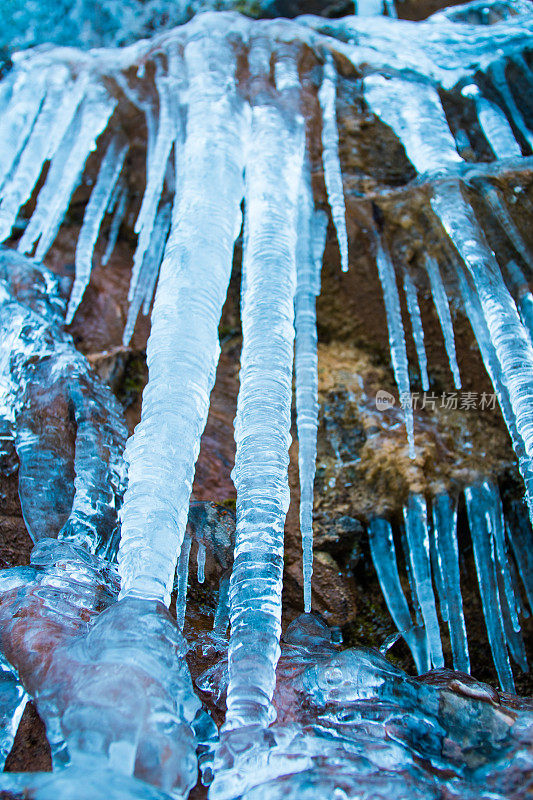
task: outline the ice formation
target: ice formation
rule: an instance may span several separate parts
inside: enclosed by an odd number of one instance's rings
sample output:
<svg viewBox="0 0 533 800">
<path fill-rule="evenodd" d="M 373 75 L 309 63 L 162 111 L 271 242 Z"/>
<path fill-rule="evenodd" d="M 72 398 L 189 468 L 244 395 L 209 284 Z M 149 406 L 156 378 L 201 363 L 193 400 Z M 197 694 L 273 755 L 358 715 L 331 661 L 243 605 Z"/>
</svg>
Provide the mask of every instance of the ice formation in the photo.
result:
<svg viewBox="0 0 533 800">
<path fill-rule="evenodd" d="M 231 622 L 226 668 L 227 712 L 216 756 L 211 798 L 270 797 L 388 795 L 397 789 L 410 798 L 439 796 L 434 769 L 446 774 L 447 790 L 468 799 L 505 791 L 504 764 L 513 763 L 513 781 L 521 781 L 527 712 L 511 713 L 482 687 L 462 684 L 432 686 L 410 679 L 375 652 L 355 648 L 338 652 L 326 627 L 304 614 L 289 630 L 280 662 L 284 524 L 290 499 L 288 474 L 293 375 L 295 371 L 305 611 L 311 608 L 313 494 L 318 418 L 315 308 L 327 225 L 318 204 L 328 201 L 344 271 L 348 265 L 348 239 L 336 109 L 337 58 L 348 59 L 357 72 L 368 112 L 391 130 L 430 196 L 427 211 L 438 221 L 448 257 L 442 262 L 427 253 L 424 270 L 439 320 L 456 389 L 461 386 L 449 293 L 463 302 L 520 463 L 533 518 L 533 361 L 528 294 L 517 265 L 499 263 L 467 198 L 476 190 L 505 231 L 520 263 L 528 261 L 527 247 L 489 176 L 528 168 L 533 136 L 505 75 L 508 59 L 525 57 L 533 31 L 533 15 L 527 2 L 485 4 L 496 18 L 487 26 L 480 3 L 445 11 L 418 25 L 395 19 L 393 3 L 358 2 L 359 16 L 333 20 L 307 16 L 293 22 L 253 21 L 235 14 L 203 14 L 181 28 L 118 50 L 42 49 L 14 56 L 15 65 L 0 85 L 0 234 L 13 249 L 0 253 L 2 349 L 0 368 L 3 446 L 17 450 L 21 501 L 28 530 L 37 543 L 31 566 L 1 573 L 2 651 L 45 718 L 56 764 L 73 762 L 58 780 L 68 791 L 94 768 L 125 773 L 123 797 L 137 796 L 134 777 L 156 787 L 153 796 L 185 796 L 196 781 L 198 730 L 210 727 L 192 690 L 183 635 L 190 553 L 196 554 L 201 583 L 212 544 L 190 506 L 192 482 L 219 357 L 218 327 L 229 284 L 236 240 L 242 235 L 241 315 L 243 336 L 238 404 L 235 422 L 237 514 L 233 559 L 224 564 L 214 628 L 220 640 Z M 101 230 L 109 229 L 102 263 L 110 263 L 122 222 L 134 214 L 136 239 L 124 340 L 129 343 L 140 310 L 148 314 L 154 295 L 147 355 L 149 373 L 140 422 L 124 449 L 129 481 L 122 502 L 124 426 L 110 392 L 96 380 L 63 327 L 64 304 L 56 277 L 19 254 L 46 257 L 77 190 L 89 192 L 75 254 L 75 277 L 65 321 L 72 322 L 90 280 Z M 461 592 L 455 498 L 441 492 L 434 499 L 411 493 L 406 502 L 402 531 L 414 608 L 402 588 L 392 525 L 382 517 L 369 522 L 370 549 L 392 618 L 413 653 L 418 671 L 444 667 L 439 616 L 449 627 L 454 668 L 468 671 L 469 655 Z M 503 689 L 513 691 L 512 660 L 527 668 L 520 628 L 521 591 L 510 556 L 511 550 L 531 605 L 532 569 L 524 520 L 505 521 L 496 485 L 484 481 L 464 488 L 469 524 L 490 646 Z M 384 300 L 392 366 L 405 417 L 409 456 L 416 459 L 414 414 L 400 290 L 403 285 L 424 391 L 430 386 L 419 300 L 422 282 L 401 265 L 376 212 L 371 238 Z M 444 91 L 475 112 L 482 135 L 496 161 L 482 165 L 465 163 L 441 100 Z M 146 131 L 146 170 L 142 199 L 128 165 L 129 137 L 136 126 Z M 5 671 L 6 752 L 27 696 Z M 49 778 L 12 778 L 5 787 L 47 796 L 57 790 Z M 44 424 L 40 404 L 53 402 L 72 411 L 69 427 Z M 463 767 L 473 729 L 493 759 Z M 42 290 L 28 301 L 17 295 L 22 272 Z M 288 686 L 299 701 L 286 709 L 276 692 L 276 666 L 279 691 Z M 166 610 L 175 585 L 177 625 Z M 42 631 L 56 637 L 44 659 Z M 318 128 L 322 146 L 318 160 L 312 144 Z M 26 607 L 34 614 L 34 625 L 20 621 Z M 118 574 L 111 564 L 118 544 Z"/>
</svg>

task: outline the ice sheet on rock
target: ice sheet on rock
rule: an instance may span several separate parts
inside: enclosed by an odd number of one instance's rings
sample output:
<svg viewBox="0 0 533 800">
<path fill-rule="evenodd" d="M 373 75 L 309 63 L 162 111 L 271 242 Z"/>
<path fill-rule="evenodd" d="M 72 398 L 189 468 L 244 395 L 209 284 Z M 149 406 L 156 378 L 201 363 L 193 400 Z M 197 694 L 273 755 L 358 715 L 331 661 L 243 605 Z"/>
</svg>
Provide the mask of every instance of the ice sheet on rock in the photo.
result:
<svg viewBox="0 0 533 800">
<path fill-rule="evenodd" d="M 453 376 L 455 388 L 461 390 L 461 380 L 457 361 L 453 325 L 446 290 L 443 283 L 438 264 L 431 256 L 426 256 L 425 265 L 430 281 L 431 289 L 441 328 L 443 335 L 450 368 Z"/>
<path fill-rule="evenodd" d="M 297 285 L 295 299 L 295 363 L 296 399 L 300 493 L 300 528 L 302 540 L 304 589 L 304 609 L 307 614 L 311 609 L 311 582 L 313 558 L 313 505 L 318 423 L 318 369 L 316 315 L 316 297 L 320 291 L 320 272 L 327 225 L 327 221 L 322 213 L 314 211 L 310 179 L 306 169 L 300 192 L 297 251 L 296 255 L 297 271 Z"/>
<path fill-rule="evenodd" d="M 11 750 L 19 724 L 21 718 L 29 698 L 17 677 L 7 662 L 0 653 L 0 770 L 4 769 L 5 761 Z"/>
<path fill-rule="evenodd" d="M 37 241 L 35 256 L 39 261 L 44 257 L 54 240 L 68 207 L 73 191 L 79 184 L 86 161 L 90 153 L 95 147 L 97 139 L 107 125 L 117 103 L 99 83 L 91 83 L 87 88 L 84 98 L 52 159 L 45 183 L 39 194 L 36 207 L 18 246 L 20 252 L 29 253 Z"/>
<path fill-rule="evenodd" d="M 227 730 L 253 724 L 265 726 L 272 720 L 271 699 L 275 683 L 275 669 L 279 654 L 284 525 L 290 497 L 287 472 L 290 439 L 294 329 L 294 298 L 296 287 L 296 249 L 299 195 L 304 144 L 303 120 L 294 110 L 299 104 L 297 64 L 290 49 L 285 52 L 283 89 L 268 91 L 264 67 L 270 60 L 269 46 L 263 39 L 252 41 L 249 59 L 251 77 L 263 90 L 252 110 L 252 128 L 246 164 L 245 225 L 241 319 L 243 331 L 239 392 L 235 424 L 236 458 L 232 475 L 237 491 L 237 522 L 235 556 L 230 588 L 231 636 L 229 650 L 229 682 L 226 723 Z"/>
<path fill-rule="evenodd" d="M 96 182 L 86 207 L 82 226 L 78 237 L 75 256 L 75 267 L 76 275 L 70 297 L 66 318 L 66 324 L 70 324 L 89 283 L 92 267 L 94 249 L 111 194 L 117 182 L 122 169 L 129 145 L 116 135 L 110 142 L 101 163 Z"/>
<path fill-rule="evenodd" d="M 126 347 L 131 339 L 139 312 L 142 304 L 144 314 L 148 314 L 150 307 L 161 264 L 170 227 L 172 207 L 170 202 L 164 202 L 159 209 L 153 227 L 148 247 L 145 253 L 133 297 L 129 305 L 128 316 L 123 336 L 123 343 Z"/>
<path fill-rule="evenodd" d="M 412 653 L 418 673 L 420 674 L 429 670 L 431 666 L 425 633 L 421 627 L 414 627 L 408 605 L 404 594 L 399 575 L 392 529 L 390 524 L 387 520 L 380 518 L 375 518 L 369 521 L 368 530 L 371 555 L 388 609 L 397 628 L 407 643 Z"/>
<path fill-rule="evenodd" d="M 87 361 L 75 348 L 71 337 L 62 330 L 63 301 L 59 296 L 59 280 L 43 267 L 13 251 L 3 250 L 0 254 L 0 281 L 7 297 L 0 310 L 1 327 L 16 334 L 9 341 L 9 403 L 13 410 L 13 433 L 19 461 L 19 493 L 23 515 L 29 532 L 34 541 L 56 535 L 85 542 L 90 549 L 113 547 L 113 537 L 117 522 L 116 513 L 123 487 L 122 453 L 126 436 L 126 428 L 117 402 L 111 393 L 92 373 Z"/>
<path fill-rule="evenodd" d="M 458 542 L 457 537 L 457 505 L 448 494 L 442 493 L 433 500 L 432 507 L 433 531 L 436 549 L 437 567 L 440 573 L 440 580 L 437 584 L 441 609 L 445 608 L 450 637 L 454 669 L 470 673 L 470 664 L 460 582 Z"/>
<path fill-rule="evenodd" d="M 427 512 L 426 502 L 422 496 L 411 494 L 404 510 L 405 529 L 409 550 L 409 556 L 414 584 L 425 626 L 428 646 L 431 662 L 434 668 L 442 668 L 444 663 L 440 633 L 431 576 L 431 569 Z"/>
<path fill-rule="evenodd" d="M 234 241 L 239 232 L 241 220 L 240 204 L 243 196 L 243 155 L 247 130 L 245 109 L 235 90 L 235 57 L 228 42 L 208 34 L 191 40 L 185 48 L 184 60 L 189 74 L 190 95 L 180 180 L 176 195 L 171 228 L 161 268 L 152 315 L 152 325 L 147 350 L 149 380 L 143 395 L 141 421 L 127 444 L 128 482 L 122 513 L 122 529 L 119 559 L 123 594 L 157 598 L 169 602 L 176 564 L 185 531 L 194 467 L 205 422 L 219 354 L 217 328 L 230 277 Z M 202 190 L 207 184 L 212 188 L 208 194 Z"/>
<path fill-rule="evenodd" d="M 322 158 L 324 170 L 324 178 L 333 221 L 336 231 L 341 260 L 341 271 L 348 271 L 348 240 L 346 226 L 346 212 L 341 168 L 339 159 L 338 142 L 338 133 L 336 113 L 336 73 L 333 58 L 328 53 L 323 68 L 323 78 L 319 93 L 319 98 L 322 114 Z"/>
<path fill-rule="evenodd" d="M 415 459 L 414 426 L 413 411 L 410 394 L 409 366 L 407 355 L 404 329 L 394 267 L 391 258 L 378 238 L 377 245 L 376 262 L 383 293 L 389 338 L 391 358 L 395 379 L 398 389 L 405 420 L 410 458 Z"/>
<path fill-rule="evenodd" d="M 500 684 L 505 691 L 514 692 L 514 682 L 508 654 L 496 570 L 496 557 L 494 537 L 490 485 L 486 483 L 465 488 L 465 496 L 481 597 L 489 641 Z"/>
<path fill-rule="evenodd" d="M 197 780 L 196 744 L 192 726 L 200 704 L 194 693 L 184 656 L 187 646 L 168 611 L 161 603 L 128 598 L 116 603 L 117 577 L 109 563 L 70 543 L 42 540 L 32 553 L 33 573 L 16 568 L 0 574 L 0 620 L 3 632 L 2 645 L 6 658 L 17 669 L 23 683 L 31 693 L 50 736 L 64 738 L 71 762 L 76 766 L 91 762 L 97 772 L 108 767 L 119 773 L 141 777 L 176 797 L 185 797 Z"/>
<path fill-rule="evenodd" d="M 429 379 L 427 367 L 427 357 L 424 344 L 424 333 L 418 300 L 416 287 L 408 271 L 404 271 L 404 281 L 403 285 L 410 317 L 412 333 L 417 355 L 421 377 L 422 387 L 423 391 L 429 391 Z"/>
</svg>

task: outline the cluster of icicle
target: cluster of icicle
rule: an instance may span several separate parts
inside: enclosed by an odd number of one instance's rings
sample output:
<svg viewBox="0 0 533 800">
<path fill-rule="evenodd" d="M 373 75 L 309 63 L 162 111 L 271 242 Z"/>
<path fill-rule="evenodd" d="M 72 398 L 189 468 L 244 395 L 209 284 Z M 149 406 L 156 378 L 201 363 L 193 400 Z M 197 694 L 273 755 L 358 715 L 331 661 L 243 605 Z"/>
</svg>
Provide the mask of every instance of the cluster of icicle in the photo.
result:
<svg viewBox="0 0 533 800">
<path fill-rule="evenodd" d="M 482 128 L 497 159 L 520 160 L 532 137 L 505 81 L 505 59 L 521 57 L 533 31 L 533 15 L 527 2 L 493 3 L 495 26 L 464 23 L 461 14 L 477 15 L 480 4 L 445 13 L 417 25 L 388 18 L 353 17 L 331 22 L 308 16 L 296 22 L 254 22 L 232 14 L 205 14 L 173 32 L 119 51 L 46 50 L 15 57 L 15 67 L 0 86 L 0 239 L 7 240 L 20 228 L 20 211 L 39 186 L 34 210 L 15 246 L 43 260 L 53 243 L 88 164 L 97 160 L 97 171 L 76 246 L 75 277 L 65 321 L 72 321 L 90 279 L 95 247 L 106 215 L 112 216 L 104 262 L 109 259 L 128 208 L 128 121 L 121 116 L 125 101 L 143 115 L 147 132 L 146 187 L 134 226 L 137 237 L 129 294 L 130 310 L 123 341 L 129 342 L 141 306 L 148 312 L 155 289 L 147 354 L 149 380 L 143 396 L 141 421 L 126 446 L 128 484 L 122 509 L 118 567 L 121 585 L 118 603 L 101 618 L 103 633 L 65 652 L 70 660 L 106 661 L 107 621 L 119 618 L 116 648 L 135 660 L 126 642 L 134 621 L 125 622 L 126 608 L 148 623 L 169 602 L 180 551 L 191 546 L 185 539 L 191 487 L 219 356 L 218 327 L 244 211 L 242 299 L 243 344 L 235 435 L 237 450 L 233 476 L 237 491 L 237 527 L 229 596 L 231 631 L 228 655 L 227 715 L 219 764 L 237 759 L 243 728 L 265 729 L 275 716 L 272 700 L 280 650 L 284 523 L 289 501 L 287 471 L 294 369 L 300 458 L 301 503 L 306 609 L 311 605 L 312 494 L 317 427 L 316 298 L 325 236 L 325 216 L 316 210 L 311 187 L 311 163 L 303 105 L 303 82 L 314 93 L 321 126 L 324 179 L 344 269 L 348 268 L 348 250 L 335 109 L 335 52 L 347 57 L 363 75 L 363 94 L 370 110 L 395 131 L 415 169 L 433 184 L 431 205 L 453 245 L 464 304 L 508 425 L 533 509 L 533 345 L 506 283 L 461 188 L 462 164 L 437 91 L 464 85 L 464 98 L 474 99 Z M 443 663 L 420 497 L 412 498 L 406 512 L 408 549 L 425 638 L 410 637 L 419 668 Z M 138 724 L 117 732 L 117 742 L 99 741 L 93 719 L 79 724 L 113 765 L 130 773 L 153 767 L 142 730 L 162 735 L 152 707 Z M 377 268 L 383 287 L 391 345 L 391 358 L 401 396 L 409 393 L 409 369 L 394 265 L 383 241 L 376 239 Z M 510 576 L 503 572 L 502 587 L 478 566 L 484 604 L 508 602 L 489 632 L 503 685 L 511 686 L 506 647 L 519 649 L 515 619 Z M 160 669 L 169 652 L 163 648 L 145 668 L 137 686 L 154 674 L 163 693 L 160 712 L 186 731 L 177 741 L 190 753 L 195 708 L 183 675 L 165 678 Z M 476 559 L 506 558 L 501 529 L 477 517 L 475 490 L 467 490 Z M 456 385 L 460 386 L 449 305 L 439 265 L 428 257 L 427 270 Z M 415 283 L 406 272 L 404 283 L 425 385 L 428 379 Z M 182 781 L 175 775 L 181 751 L 177 745 L 167 774 L 157 784 L 182 794 L 190 787 L 190 771 Z M 301 43 L 312 48 L 321 67 L 320 87 L 301 71 Z M 492 77 L 502 100 L 501 107 L 484 97 L 474 78 L 480 72 Z M 449 519 L 453 511 L 436 503 L 446 546 L 456 546 Z M 72 709 L 53 709 L 52 725 L 66 713 L 76 752 L 84 753 L 67 713 L 84 717 L 75 702 Z M 168 619 L 163 615 L 161 638 L 172 642 L 172 653 L 183 656 L 181 639 L 166 631 Z M 212 797 L 235 796 L 235 786 L 221 777 Z M 410 452 L 416 456 L 412 411 L 405 403 Z M 179 709 L 167 699 L 174 682 L 186 698 Z M 464 626 L 459 608 L 452 636 L 459 639 Z M 453 652 L 466 665 L 464 641 Z M 371 535 L 390 546 L 390 531 Z"/>
</svg>

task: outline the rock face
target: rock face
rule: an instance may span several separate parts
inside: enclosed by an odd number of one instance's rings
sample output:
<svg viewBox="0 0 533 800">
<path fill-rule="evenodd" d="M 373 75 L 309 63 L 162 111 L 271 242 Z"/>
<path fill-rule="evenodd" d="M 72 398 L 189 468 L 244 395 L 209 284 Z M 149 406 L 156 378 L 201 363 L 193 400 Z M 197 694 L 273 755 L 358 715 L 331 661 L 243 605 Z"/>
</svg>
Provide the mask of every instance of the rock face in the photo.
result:
<svg viewBox="0 0 533 800">
<path fill-rule="evenodd" d="M 410 797 L 438 797 L 441 770 L 453 770 L 463 797 L 479 797 L 483 775 L 490 790 L 516 799 L 527 795 L 521 761 L 531 723 L 526 703 L 441 668 L 456 665 L 457 624 L 467 630 L 471 674 L 494 685 L 499 680 L 523 696 L 532 692 L 526 668 L 532 633 L 529 530 L 517 455 L 527 482 L 526 456 L 509 439 L 509 417 L 503 419 L 479 308 L 468 306 L 471 277 L 461 284 L 460 245 L 445 234 L 433 200 L 447 180 L 461 180 L 462 196 L 474 210 L 485 248 L 493 252 L 526 328 L 529 324 L 532 180 L 529 153 L 530 22 L 500 35 L 506 61 L 502 77 L 484 45 L 476 70 L 453 63 L 454 80 L 424 64 L 412 85 L 435 81 L 458 163 L 419 167 L 431 146 L 399 135 L 389 108 L 379 108 L 376 75 L 411 69 L 402 53 L 387 50 L 388 27 L 334 21 L 344 9 L 328 5 L 320 22 L 271 23 L 279 86 L 291 93 L 289 62 L 297 55 L 299 74 L 298 102 L 306 124 L 306 142 L 315 206 L 337 212 L 325 152 L 319 88 L 326 37 L 334 54 L 339 151 L 346 210 L 349 271 L 341 273 L 338 252 L 343 230 L 329 224 L 318 308 L 318 398 L 320 403 L 314 507 L 313 610 L 323 621 L 304 618 L 290 628 L 303 606 L 304 584 L 300 541 L 297 419 L 292 419 L 289 473 L 290 503 L 285 523 L 282 623 L 285 635 L 273 704 L 278 725 L 252 739 L 250 762 L 280 764 L 259 783 L 238 777 L 252 772 L 237 732 L 228 732 L 216 756 L 212 797 L 263 796 L 310 791 L 332 797 L 337 786 L 349 796 L 370 786 L 377 798 L 398 787 Z M 153 244 L 180 179 L 172 167 L 162 125 L 149 131 L 167 96 L 172 69 L 161 78 L 161 54 L 148 46 L 127 66 L 112 64 L 104 81 L 116 111 L 93 152 L 45 263 L 58 278 L 58 303 L 73 279 L 87 286 L 67 332 L 93 371 L 78 382 L 88 397 L 106 383 L 121 403 L 130 435 L 141 420 L 141 397 L 148 380 L 146 348 L 151 325 L 146 313 L 133 320 L 128 295 L 133 261 L 138 265 L 146 311 L 150 306 L 149 279 L 134 227 L 159 168 L 161 203 L 148 236 L 156 277 L 162 255 Z M 190 643 L 187 669 L 183 659 L 185 645 L 163 608 L 159 609 L 188 682 L 189 671 L 218 724 L 223 720 L 227 679 L 228 584 L 235 540 L 234 436 L 243 332 L 241 328 L 241 275 L 249 269 L 249 231 L 236 239 L 231 278 L 218 330 L 222 347 L 192 488 L 193 499 L 203 504 L 185 531 L 171 607 L 180 621 L 188 589 L 185 633 Z M 73 506 L 77 427 L 88 421 L 74 400 L 72 368 L 54 369 L 51 352 L 25 355 L 36 385 L 54 385 L 55 391 L 31 396 L 16 424 L 36 441 L 50 433 L 54 451 L 65 461 L 61 498 L 48 513 L 29 513 L 25 504 L 40 474 L 27 468 L 32 449 L 3 452 L 2 567 L 28 566 L 31 546 L 25 527 L 61 530 Z M 185 716 L 174 705 L 176 692 L 148 670 L 134 675 L 180 730 L 164 774 L 157 774 L 148 742 L 157 739 L 164 753 L 164 738 L 148 710 L 142 722 L 137 765 L 130 773 L 165 791 L 187 793 L 196 767 L 173 767 L 199 741 L 205 781 L 210 779 L 212 743 L 195 716 L 194 697 Z M 78 247 L 89 227 L 86 210 L 96 194 L 111 133 L 125 161 L 122 176 L 109 189 L 85 277 Z M 5 769 L 15 771 L 49 769 L 43 729 L 28 703 Z M 367 530 L 375 519 L 387 522 L 397 578 L 396 597 L 387 594 Z M 252 104 L 271 91 L 272 78 L 250 74 L 247 48 L 238 42 L 237 84 Z M 446 524 L 435 513 L 441 497 L 449 498 L 459 586 L 449 582 L 444 559 Z M 38 174 L 7 240 L 11 248 L 24 242 L 43 179 Z M 375 261 L 380 251 L 389 259 L 404 332 L 405 361 L 391 323 L 397 315 Z M 341 749 L 328 755 L 343 760 L 341 785 L 322 756 L 319 723 L 346 737 Z M 478 30 L 518 10 L 505 3 L 491 3 L 490 14 L 475 3 L 461 15 Z M 88 776 L 66 773 L 62 790 L 42 777 L 24 785 L 37 796 L 70 791 Z M 416 20 L 438 10 L 439 3 L 405 3 L 397 4 L 399 16 Z M 411 393 L 415 454 L 410 458 L 401 374 Z M 264 15 L 316 13 L 319 8 L 271 4 Z M 444 655 L 439 662 L 426 635 L 432 612 Z M 74 660 L 56 664 L 64 684 L 86 667 Z M 372 729 L 372 768 L 358 777 L 368 729 Z M 391 619 L 402 595 L 408 612 L 408 630 Z M 36 665 L 21 665 L 18 672 L 31 695 Z M 13 290 L 24 305 L 39 282 L 34 274 L 28 292 L 20 280 Z M 113 518 L 92 525 L 117 545 Z M 23 646 L 1 642 L 11 664 L 24 656 Z M 419 751 L 415 733 L 420 725 L 432 733 L 426 750 Z M 111 791 L 148 797 L 133 781 Z M 444 599 L 450 587 L 461 608 L 454 618 Z M 439 667 L 417 684 L 413 658 L 418 666 Z M 115 476 L 113 502 L 113 516 L 121 502 L 120 476 Z M 389 646 L 389 661 L 360 648 Z M 380 739 L 400 742 L 400 752 L 382 752 Z M 413 553 L 418 532 L 427 552 L 420 562 Z M 392 779 L 383 765 L 388 758 L 402 764 Z M 14 600 L 8 593 L 3 600 L 7 625 Z M 89 427 L 102 413 L 89 401 Z M 69 63 L 75 77 L 87 64 L 80 55 L 80 65 Z M 126 325 L 135 326 L 129 343 L 122 342 Z M 187 580 L 189 552 L 198 563 Z M 425 771 L 412 765 L 418 758 L 432 765 Z M 178 32 L 176 59 L 187 40 Z M 489 617 L 496 605 L 502 608 L 491 628 Z M 387 709 L 376 716 L 370 707 L 374 701 Z M 495 654 L 496 668 L 487 657 L 487 642 Z M 185 142 L 173 128 L 176 151 Z M 200 240 L 191 227 L 191 253 Z M 114 226 L 118 238 L 108 260 Z M 429 109 L 426 137 L 435 121 Z M 355 682 L 361 695 L 346 695 Z M 110 693 L 120 695 L 121 677 Z M 152 144 L 145 168 L 146 139 Z M 294 112 L 289 95 L 286 118 Z"/>
</svg>

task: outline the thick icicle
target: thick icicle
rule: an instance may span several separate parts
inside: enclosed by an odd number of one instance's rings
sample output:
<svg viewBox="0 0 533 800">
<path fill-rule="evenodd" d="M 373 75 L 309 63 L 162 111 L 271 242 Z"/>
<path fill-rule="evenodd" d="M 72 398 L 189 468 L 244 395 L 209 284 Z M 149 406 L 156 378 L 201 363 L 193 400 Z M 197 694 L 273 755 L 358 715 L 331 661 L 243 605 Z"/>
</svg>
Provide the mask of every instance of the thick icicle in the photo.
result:
<svg viewBox="0 0 533 800">
<path fill-rule="evenodd" d="M 80 180 L 87 157 L 95 145 L 96 140 L 106 127 L 117 102 L 99 84 L 91 84 L 88 88 L 83 102 L 52 160 L 45 183 L 39 194 L 36 208 L 19 244 L 19 251 L 27 254 L 38 240 L 35 258 L 42 260 L 52 243 L 63 220 L 72 194 Z"/>
<path fill-rule="evenodd" d="M 92 268 L 93 253 L 100 228 L 112 192 L 121 172 L 128 148 L 127 144 L 121 141 L 119 137 L 113 137 L 102 160 L 95 185 L 86 207 L 82 226 L 77 243 L 75 257 L 75 268 L 76 274 L 69 301 L 66 318 L 66 324 L 70 324 L 79 305 L 89 282 Z"/>
<path fill-rule="evenodd" d="M 403 285 L 406 298 L 407 306 L 410 317 L 413 338 L 415 345 L 419 366 L 423 391 L 429 391 L 429 378 L 427 368 L 427 357 L 424 342 L 424 334 L 416 287 L 407 269 L 404 274 L 404 281 Z"/>
<path fill-rule="evenodd" d="M 171 149 L 179 127 L 179 116 L 176 110 L 177 100 L 171 96 L 177 77 L 177 65 L 172 57 L 169 64 L 170 77 L 160 74 L 156 76 L 156 83 L 159 99 L 159 125 L 152 154 L 148 149 L 147 166 L 147 183 L 140 211 L 135 226 L 135 232 L 139 234 L 134 260 L 128 298 L 131 302 L 134 296 L 141 269 L 146 252 L 149 247 Z"/>
<path fill-rule="evenodd" d="M 414 419 L 410 393 L 409 367 L 407 355 L 404 329 L 394 267 L 390 256 L 378 239 L 376 259 L 380 281 L 382 287 L 388 327 L 391 356 L 395 379 L 398 387 L 401 403 L 405 418 L 410 458 L 415 458 L 414 429 Z"/>
<path fill-rule="evenodd" d="M 493 658 L 502 688 L 506 691 L 514 692 L 514 681 L 507 651 L 506 640 L 496 572 L 496 563 L 490 504 L 490 485 L 486 483 L 465 488 L 466 504 L 483 609 Z"/>
<path fill-rule="evenodd" d="M 133 298 L 128 309 L 128 316 L 123 335 L 123 344 L 127 347 L 132 336 L 141 306 L 144 302 L 143 311 L 146 315 L 149 310 L 163 255 L 171 221 L 171 203 L 163 203 L 158 212 L 153 228 L 148 248 L 145 254 Z"/>
<path fill-rule="evenodd" d="M 19 210 L 29 198 L 41 173 L 45 160 L 49 157 L 50 139 L 50 131 L 53 127 L 54 121 L 62 102 L 65 85 L 69 73 L 65 67 L 58 66 L 50 70 L 45 98 L 34 125 L 14 170 L 2 188 L 0 207 L 0 241 L 4 241 L 10 235 Z"/>
<path fill-rule="evenodd" d="M 271 700 L 275 685 L 275 670 L 280 650 L 284 523 L 289 504 L 288 451 L 290 441 L 296 266 L 297 211 L 304 143 L 302 118 L 289 110 L 298 105 L 299 83 L 296 64 L 290 55 L 276 64 L 278 97 L 271 96 L 264 76 L 269 74 L 270 48 L 263 40 L 252 42 L 249 58 L 251 81 L 258 85 L 258 97 L 252 113 L 252 131 L 246 165 L 246 225 L 243 260 L 242 316 L 243 340 L 237 413 L 235 422 L 236 458 L 233 477 L 237 490 L 237 522 L 235 556 L 230 588 L 230 614 L 231 628 L 226 730 L 246 725 L 267 726 L 272 720 Z M 278 107 L 286 98 L 288 109 Z"/>
<path fill-rule="evenodd" d="M 328 54 L 323 67 L 323 79 L 319 94 L 319 100 L 322 112 L 322 158 L 324 170 L 324 178 L 333 221 L 336 231 L 341 258 L 341 271 L 348 271 L 348 240 L 346 226 L 346 214 L 342 176 L 339 158 L 338 145 L 338 132 L 336 114 L 336 72 L 332 56 Z"/>
<path fill-rule="evenodd" d="M 141 420 L 126 448 L 129 483 L 122 512 L 122 533 L 119 554 L 122 594 L 152 597 L 169 602 L 176 564 L 186 527 L 194 468 L 206 419 L 220 349 L 217 329 L 231 271 L 234 241 L 240 229 L 243 188 L 243 156 L 246 132 L 244 107 L 235 90 L 235 58 L 229 43 L 211 33 L 189 41 L 184 56 L 190 79 L 190 96 L 181 175 L 174 207 L 172 225 L 161 269 L 152 316 L 152 325 L 147 350 L 149 380 L 143 395 Z"/>
<path fill-rule="evenodd" d="M 521 156 L 521 149 L 503 111 L 495 104 L 482 96 L 478 86 L 474 84 L 469 84 L 462 91 L 463 96 L 472 98 L 474 100 L 479 121 L 483 133 L 493 152 L 498 159 L 516 156 Z"/>
<path fill-rule="evenodd" d="M 426 672 L 431 668 L 425 633 L 422 627 L 414 627 L 409 609 L 399 577 L 393 534 L 391 526 L 387 520 L 380 518 L 375 518 L 369 521 L 368 530 L 371 555 L 388 609 L 396 626 L 410 648 L 419 674 Z"/>
<path fill-rule="evenodd" d="M 316 316 L 316 297 L 320 291 L 320 273 L 327 226 L 327 221 L 322 213 L 314 212 L 310 178 L 306 171 L 300 192 L 300 202 L 298 228 L 297 265 L 297 286 L 295 300 L 295 366 L 297 425 L 299 454 L 300 508 L 300 528 L 302 540 L 305 613 L 309 613 L 311 609 L 311 582 L 313 559 L 313 505 L 318 423 L 318 370 Z"/>
<path fill-rule="evenodd" d="M 122 223 L 126 214 L 128 199 L 128 187 L 123 183 L 119 192 L 116 203 L 108 236 L 108 240 L 104 254 L 102 258 L 102 265 L 106 266 L 115 248 Z"/>
<path fill-rule="evenodd" d="M 431 571 L 429 539 L 426 502 L 422 496 L 411 494 L 404 510 L 405 527 L 414 584 L 426 630 L 427 641 L 432 665 L 436 668 L 442 668 L 444 664 L 439 626 L 431 577 Z"/>
<path fill-rule="evenodd" d="M 19 155 L 25 146 L 46 94 L 48 82 L 48 70 L 43 70 L 36 74 L 35 71 L 21 71 L 15 75 L 9 103 L 0 116 L 0 139 L 2 146 L 0 153 L 0 188 L 8 176 Z"/>
<path fill-rule="evenodd" d="M 528 144 L 530 149 L 533 150 L 533 133 L 529 129 L 515 101 L 505 75 L 505 62 L 502 58 L 501 60 L 494 61 L 490 68 L 490 74 L 494 84 L 508 110 L 511 119 Z"/>
<path fill-rule="evenodd" d="M 440 572 L 441 580 L 437 584 L 440 596 L 441 609 L 445 605 L 447 612 L 447 620 L 449 629 L 454 669 L 470 673 L 470 663 L 460 584 L 459 559 L 457 536 L 457 504 L 446 494 L 440 494 L 434 499 L 432 508 L 433 522 L 433 530 L 436 548 L 437 568 Z"/>
<path fill-rule="evenodd" d="M 455 388 L 461 390 L 461 380 L 457 361 L 453 325 L 446 292 L 437 262 L 430 256 L 426 256 L 425 262 L 426 270 L 429 276 L 432 293 L 440 324 L 443 335 L 450 368 L 453 376 Z"/>
<path fill-rule="evenodd" d="M 356 5 L 356 10 L 357 16 L 367 17 L 368 16 L 382 16 L 383 14 L 384 0 L 357 0 Z"/>
</svg>

